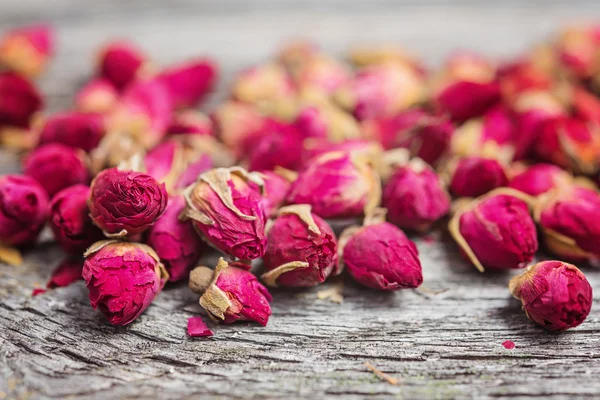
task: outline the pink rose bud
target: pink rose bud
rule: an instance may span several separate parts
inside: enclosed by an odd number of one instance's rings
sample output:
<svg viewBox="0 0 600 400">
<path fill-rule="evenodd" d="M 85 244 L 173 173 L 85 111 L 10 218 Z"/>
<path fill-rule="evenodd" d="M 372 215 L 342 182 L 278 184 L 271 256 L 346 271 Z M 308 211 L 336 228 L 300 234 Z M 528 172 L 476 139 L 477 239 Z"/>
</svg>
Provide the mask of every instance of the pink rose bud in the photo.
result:
<svg viewBox="0 0 600 400">
<path fill-rule="evenodd" d="M 446 215 L 450 208 L 450 198 L 438 176 L 433 169 L 426 164 L 423 160 L 415 158 L 395 171 L 383 190 L 383 204 L 388 210 L 388 220 L 403 229 L 421 232 L 429 230 L 432 224 Z"/>
<path fill-rule="evenodd" d="M 209 93 L 215 84 L 219 73 L 217 64 L 212 59 L 196 59 L 198 60 L 188 61 L 182 64 L 171 66 L 164 70 L 158 75 L 158 79 L 166 85 L 172 98 L 176 108 L 189 108 L 197 106 L 200 101 Z"/>
<path fill-rule="evenodd" d="M 32 178 L 27 176 L 15 175 L 5 175 L 0 177 L 0 242 L 7 245 L 14 246 L 21 246 L 28 245 L 34 242 L 45 223 L 48 213 L 48 197 L 46 192 L 40 184 Z"/>
<path fill-rule="evenodd" d="M 54 52 L 54 31 L 53 27 L 47 24 L 41 24 L 17 28 L 6 33 L 0 41 L 0 64 L 6 68 L 29 78 L 35 78 L 40 75 L 46 68 L 48 63 Z"/>
<path fill-rule="evenodd" d="M 58 192 L 53 198 L 50 204 L 50 211 L 49 222 L 57 241 L 65 252 L 81 254 L 91 245 L 102 238 L 102 232 L 95 226 L 94 226 L 90 217 L 87 202 L 90 195 L 90 187 L 79 184 L 64 189 Z"/>
<path fill-rule="evenodd" d="M 485 194 L 496 188 L 508 185 L 508 179 L 504 168 L 501 163 L 494 159 L 489 159 L 478 157 L 470 157 L 458 160 L 451 179 L 450 190 L 456 197 L 477 197 Z"/>
<path fill-rule="evenodd" d="M 312 159 L 328 152 L 342 152 L 367 159 L 376 164 L 379 160 L 383 152 L 383 150 L 379 143 L 374 141 L 361 139 L 351 139 L 336 143 L 332 142 L 327 139 L 313 138 L 303 140 L 302 159 L 302 165 L 306 166 L 310 163 Z"/>
<path fill-rule="evenodd" d="M 270 218 L 274 217 L 277 213 L 279 209 L 284 203 L 292 183 L 296 179 L 297 175 L 292 171 L 276 168 L 275 171 L 263 171 L 259 173 L 264 183 L 263 196 L 263 206 L 267 217 Z"/>
<path fill-rule="evenodd" d="M 443 114 L 448 114 L 454 121 L 461 122 L 483 115 L 488 110 L 500 102 L 500 89 L 497 82 L 488 82 L 484 83 L 462 80 L 450 84 L 436 94 L 433 100 L 436 110 Z"/>
<path fill-rule="evenodd" d="M 157 254 L 149 246 L 137 243 L 104 240 L 96 243 L 86 251 L 82 274 L 89 292 L 89 299 L 93 309 L 99 309 L 112 325 L 121 326 L 127 325 L 133 321 L 146 310 L 163 288 L 169 277 Z"/>
<path fill-rule="evenodd" d="M 518 174 L 511 179 L 508 186 L 515 189 L 532 196 L 536 197 L 560 186 L 567 186 L 572 183 L 573 178 L 569 173 L 554 165 L 541 163 L 529 167 L 524 171 Z"/>
<path fill-rule="evenodd" d="M 422 100 L 424 95 L 424 78 L 407 65 L 393 63 L 368 66 L 360 69 L 350 81 L 340 87 L 335 95 L 336 102 L 343 108 L 351 112 L 360 120 L 389 116 L 416 104 Z"/>
<path fill-rule="evenodd" d="M 317 95 L 321 95 L 326 98 L 335 92 L 341 86 L 351 79 L 352 75 L 348 67 L 336 60 L 322 54 L 315 55 L 307 59 L 294 71 L 293 78 L 300 91 L 310 91 Z"/>
<path fill-rule="evenodd" d="M 490 60 L 477 53 L 465 51 L 454 52 L 446 59 L 442 71 L 443 77 L 442 82 L 453 81 L 459 81 L 463 80 L 473 82 L 477 82 L 486 83 L 494 80 L 496 73 L 496 69 Z"/>
<path fill-rule="evenodd" d="M 145 243 L 154 249 L 164 264 L 166 269 L 170 276 L 170 281 L 177 281 L 186 278 L 190 270 L 198 260 L 205 249 L 205 245 L 195 231 L 190 221 L 180 221 L 179 216 L 185 207 L 185 201 L 181 195 L 169 199 L 164 213 L 146 233 L 146 238 Z"/>
<path fill-rule="evenodd" d="M 268 233 L 267 250 L 263 258 L 264 266 L 268 272 L 262 275 L 262 279 L 267 286 L 308 287 L 324 282 L 333 272 L 337 262 L 337 243 L 335 235 L 327 223 L 318 216 L 312 213 L 310 205 L 293 205 L 279 209 L 279 215 L 275 220 Z"/>
<path fill-rule="evenodd" d="M 212 122 L 208 116 L 195 110 L 184 110 L 174 115 L 172 120 L 167 130 L 167 135 L 173 136 L 182 135 L 199 135 L 214 136 L 214 130 Z"/>
<path fill-rule="evenodd" d="M 521 94 L 527 91 L 546 91 L 551 90 L 554 83 L 554 79 L 551 74 L 540 66 L 536 64 L 531 60 L 525 60 L 502 66 L 498 72 L 500 85 L 502 94 L 504 99 L 508 104 L 512 104 Z"/>
<path fill-rule="evenodd" d="M 213 336 L 213 332 L 208 328 L 204 322 L 201 317 L 192 317 L 188 319 L 188 326 L 187 324 L 188 335 L 192 337 L 202 337 Z"/>
<path fill-rule="evenodd" d="M 222 142 L 232 151 L 239 156 L 245 154 L 246 149 L 259 135 L 265 124 L 265 119 L 259 111 L 253 106 L 239 102 L 229 101 L 218 106 L 211 116 L 214 122 L 217 135 Z"/>
<path fill-rule="evenodd" d="M 91 186 L 91 194 L 88 203 L 92 220 L 108 237 L 121 237 L 141 233 L 150 228 L 163 213 L 166 207 L 168 198 L 164 185 L 159 183 L 149 175 L 131 171 L 122 171 L 112 167 L 101 172 L 93 180 Z"/>
<path fill-rule="evenodd" d="M 591 77 L 598 71 L 597 64 L 597 57 L 600 44 L 597 27 L 591 26 L 575 26 L 564 30 L 559 37 L 556 46 L 556 51 L 560 65 L 567 74 L 575 78 L 583 80 Z"/>
<path fill-rule="evenodd" d="M 546 247 L 554 254 L 569 260 L 580 261 L 597 259 L 600 255 L 600 227 L 597 222 L 600 215 L 600 196 L 597 191 L 574 186 L 559 186 L 554 190 L 548 192 L 539 197 L 534 209 L 534 217 L 539 226 L 544 237 Z"/>
<path fill-rule="evenodd" d="M 542 261 L 530 267 L 522 274 L 511 279 L 509 286 L 509 290 L 514 297 L 522 302 L 522 308 L 530 319 L 547 329 L 553 331 L 563 331 L 577 326 L 584 322 L 590 312 L 593 300 L 592 289 L 584 274 L 574 265 L 558 261 Z"/>
<path fill-rule="evenodd" d="M 339 142 L 347 140 L 361 138 L 360 126 L 354 117 L 335 106 L 325 104 L 311 105 L 301 108 L 294 123 L 304 138 L 314 138 L 325 139 L 332 142 Z"/>
<path fill-rule="evenodd" d="M 370 288 L 379 290 L 390 291 L 406 288 L 417 288 L 423 283 L 422 270 L 418 250 L 414 243 L 406 237 L 403 231 L 390 223 L 384 221 L 385 217 L 385 208 L 381 217 L 370 220 L 366 218 L 365 225 L 361 227 L 352 227 L 343 232 L 340 238 L 340 244 L 346 240 L 344 247 L 337 252 L 343 254 L 343 262 L 346 269 L 354 280 Z"/>
<path fill-rule="evenodd" d="M 314 213 L 324 218 L 338 218 L 359 216 L 379 205 L 381 190 L 380 180 L 373 167 L 360 157 L 343 152 L 330 152 L 317 157 L 303 170 L 299 174 L 297 180 L 293 183 L 286 201 L 291 204 L 310 204 Z"/>
<path fill-rule="evenodd" d="M 187 205 L 185 216 L 192 220 L 195 227 L 211 245 L 224 253 L 243 260 L 250 260 L 258 258 L 264 254 L 266 246 L 265 224 L 266 218 L 262 203 L 262 195 L 249 183 L 256 182 L 262 187 L 262 180 L 257 175 L 250 173 L 239 167 L 219 168 L 202 173 L 195 184 L 188 187 L 184 192 Z"/>
<path fill-rule="evenodd" d="M 302 153 L 303 140 L 299 132 L 294 126 L 281 123 L 274 123 L 263 136 L 257 138 L 255 143 L 248 150 L 247 161 L 248 170 L 252 171 L 263 170 L 272 170 L 277 167 L 280 167 L 292 170 L 296 170 L 300 168 L 302 161 Z"/>
<path fill-rule="evenodd" d="M 195 183 L 200 175 L 216 166 L 213 162 L 213 160 L 211 156 L 205 154 L 200 156 L 198 160 L 190 163 L 187 167 L 182 173 L 177 180 L 174 187 L 174 190 L 182 190 L 194 183 Z"/>
<path fill-rule="evenodd" d="M 39 140 L 39 145 L 43 145 L 51 143 L 57 143 L 74 148 L 78 148 L 88 152 L 97 147 L 105 133 L 104 124 L 101 115 L 93 113 L 84 113 L 75 111 L 73 112 L 63 112 L 49 117 L 44 123 L 41 129 Z"/>
<path fill-rule="evenodd" d="M 263 65 L 252 67 L 240 73 L 234 81 L 232 89 L 232 97 L 242 102 L 258 106 L 276 102 L 289 100 L 295 96 L 296 92 L 295 86 L 290 76 L 283 66 L 275 63 L 268 63 Z"/>
<path fill-rule="evenodd" d="M 532 260 L 538 248 L 538 244 L 535 224 L 530 214 L 528 203 L 533 202 L 530 197 L 513 189 L 505 188 L 499 188 L 464 205 L 458 210 L 449 223 L 449 229 L 452 236 L 475 267 L 481 272 L 486 268 L 501 270 L 523 268 Z"/>
<path fill-rule="evenodd" d="M 220 258 L 215 270 L 202 266 L 195 268 L 190 274 L 189 286 L 192 291 L 201 295 L 199 303 L 206 311 L 211 319 L 228 325 L 237 321 L 254 321 L 263 326 L 267 325 L 271 310 L 269 303 L 272 299 L 271 295 L 252 273 L 248 271 L 249 266 L 238 262 L 229 263 Z"/>
<path fill-rule="evenodd" d="M 118 90 L 122 90 L 128 85 L 144 75 L 148 62 L 146 56 L 134 45 L 125 41 L 114 41 L 105 45 L 101 50 L 98 57 L 98 75 L 110 81 Z"/>
<path fill-rule="evenodd" d="M 75 98 L 75 108 L 79 111 L 93 113 L 106 114 L 113 110 L 118 103 L 119 97 L 119 93 L 113 84 L 109 80 L 102 78 L 95 78 L 89 82 L 78 91 Z"/>
<path fill-rule="evenodd" d="M 43 101 L 37 89 L 33 84 L 17 74 L 10 72 L 0 73 L 0 125 L 6 125 L 20 127 L 24 128 L 29 127 L 32 117 L 36 112 L 40 111 L 43 106 Z"/>
<path fill-rule="evenodd" d="M 66 287 L 82 279 L 82 272 L 84 260 L 80 255 L 76 256 L 68 256 L 62 260 L 60 264 L 56 267 L 46 285 L 47 288 L 52 289 L 58 287 Z"/>
<path fill-rule="evenodd" d="M 381 64 L 394 63 L 403 64 L 409 66 L 424 76 L 426 72 L 421 61 L 404 49 L 391 44 L 379 45 L 368 44 L 350 49 L 348 56 L 352 63 L 358 66 L 377 65 Z"/>
<path fill-rule="evenodd" d="M 600 124 L 600 100 L 598 97 L 581 87 L 577 86 L 573 88 L 572 99 L 571 98 L 574 115 L 584 121 L 593 123 Z"/>
<path fill-rule="evenodd" d="M 51 199 L 56 193 L 65 188 L 78 184 L 88 184 L 90 180 L 90 176 L 84 151 L 78 149 L 74 149 L 58 143 L 42 145 L 28 155 L 24 160 L 23 165 L 24 174 L 37 180 L 44 188 L 47 192 Z"/>
</svg>

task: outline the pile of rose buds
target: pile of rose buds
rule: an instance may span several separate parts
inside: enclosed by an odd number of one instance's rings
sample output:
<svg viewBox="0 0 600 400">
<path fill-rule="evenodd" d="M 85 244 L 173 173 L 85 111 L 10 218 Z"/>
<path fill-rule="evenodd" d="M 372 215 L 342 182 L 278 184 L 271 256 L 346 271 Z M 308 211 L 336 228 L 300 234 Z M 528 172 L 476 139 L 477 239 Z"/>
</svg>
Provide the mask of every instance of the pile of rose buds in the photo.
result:
<svg viewBox="0 0 600 400">
<path fill-rule="evenodd" d="M 510 293 L 521 302 L 529 318 L 550 330 L 565 330 L 583 323 L 590 311 L 593 291 L 583 273 L 571 263 L 589 264 L 600 258 L 600 195 L 596 186 L 600 164 L 600 26 L 573 28 L 516 60 L 497 62 L 472 53 L 453 53 L 437 71 L 429 70 L 417 59 L 395 47 L 369 47 L 352 49 L 346 62 L 333 59 L 306 41 L 285 46 L 271 62 L 242 71 L 234 80 L 227 99 L 206 115 L 194 109 L 214 88 L 219 70 L 211 59 L 202 57 L 160 67 L 131 42 L 117 41 L 106 44 L 98 53 L 95 74 L 74 96 L 73 108 L 53 115 L 42 115 L 43 99 L 32 80 L 42 73 L 54 52 L 53 28 L 41 25 L 6 32 L 0 44 L 0 143 L 22 154 L 23 175 L 0 176 L 0 260 L 15 265 L 22 263 L 21 250 L 31 247 L 47 223 L 67 256 L 51 276 L 48 287 L 65 286 L 83 277 L 89 291 L 89 301 L 114 325 L 128 325 L 149 307 L 168 281 L 186 280 L 210 319 L 226 324 L 242 321 L 268 322 L 272 298 L 267 288 L 310 288 L 346 271 L 353 280 L 371 289 L 386 291 L 419 287 L 423 281 L 418 249 L 405 233 L 420 234 L 446 227 L 466 260 L 479 271 L 525 269 L 509 283 Z M 188 333 L 193 336 L 213 335 L 199 316 L 188 320 Z M 211 248 L 223 254 L 214 269 L 196 264 Z M 561 260 L 532 264 L 542 242 L 545 252 Z"/>
</svg>

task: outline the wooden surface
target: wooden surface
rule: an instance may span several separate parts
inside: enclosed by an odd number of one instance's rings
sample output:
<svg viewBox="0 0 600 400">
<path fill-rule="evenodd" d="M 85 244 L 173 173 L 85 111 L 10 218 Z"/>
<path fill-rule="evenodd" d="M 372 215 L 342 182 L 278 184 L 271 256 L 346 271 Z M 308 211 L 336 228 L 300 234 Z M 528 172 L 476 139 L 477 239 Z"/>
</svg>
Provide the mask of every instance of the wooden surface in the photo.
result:
<svg viewBox="0 0 600 400">
<path fill-rule="evenodd" d="M 346 282 L 343 305 L 316 299 L 317 289 L 294 292 L 274 292 L 273 315 L 266 329 L 249 323 L 215 328 L 212 339 L 192 339 L 186 336 L 186 319 L 201 312 L 196 298 L 184 284 L 169 286 L 137 321 L 126 328 L 111 327 L 90 308 L 83 282 L 32 298 L 32 288 L 43 285 L 62 254 L 47 238 L 40 247 L 26 255 L 26 264 L 17 268 L 0 265 L 0 398 L 234 398 L 433 398 L 553 398 L 597 396 L 600 391 L 600 336 L 600 309 L 596 300 L 589 319 L 581 326 L 564 334 L 551 334 L 529 322 L 516 301 L 510 298 L 506 285 L 512 274 L 480 274 L 458 257 L 455 247 L 436 233 L 433 240 L 418 240 L 427 290 L 444 292 L 432 295 L 410 290 L 389 294 L 376 293 Z M 278 2 L 274 0 L 209 2 L 143 0 L 94 2 L 75 0 L 0 1 L 0 29 L 46 17 L 59 24 L 59 52 L 42 85 L 52 111 L 68 107 L 74 90 L 89 74 L 94 49 L 108 36 L 133 37 L 161 63 L 202 53 L 213 54 L 223 66 L 225 87 L 232 73 L 247 65 L 264 60 L 285 38 L 305 36 L 319 40 L 327 50 L 339 55 L 351 42 L 400 42 L 435 63 L 454 47 L 470 48 L 496 56 L 511 55 L 549 34 L 563 18 L 600 16 L 598 2 L 578 1 L 562 7 L 558 2 L 531 2 L 509 1 L 495 6 L 490 2 L 460 1 L 456 7 L 445 7 L 441 1 L 384 1 Z M 380 380 L 364 366 L 365 361 L 399 380 L 397 387 Z M 0 152 L 0 173 L 19 169 L 16 158 Z M 584 270 L 595 290 L 600 290 L 600 272 L 588 267 Z M 517 347 L 508 351 L 501 344 L 511 339 Z"/>
</svg>

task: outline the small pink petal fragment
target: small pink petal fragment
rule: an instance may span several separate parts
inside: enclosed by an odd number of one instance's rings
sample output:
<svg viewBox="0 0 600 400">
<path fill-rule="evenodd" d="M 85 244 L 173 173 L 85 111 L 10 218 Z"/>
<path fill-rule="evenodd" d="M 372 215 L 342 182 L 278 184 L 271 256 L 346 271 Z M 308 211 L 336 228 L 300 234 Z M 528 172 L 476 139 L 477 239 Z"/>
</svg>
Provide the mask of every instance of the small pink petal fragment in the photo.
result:
<svg viewBox="0 0 600 400">
<path fill-rule="evenodd" d="M 513 341 L 507 340 L 502 343 L 502 344 L 505 349 L 507 349 L 511 350 L 515 348 L 515 343 Z"/>
<path fill-rule="evenodd" d="M 46 292 L 46 290 L 42 288 L 34 288 L 32 292 L 32 296 L 36 296 L 42 294 Z"/>
<path fill-rule="evenodd" d="M 57 268 L 53 271 L 52 275 L 47 283 L 47 288 L 66 287 L 77 281 L 82 279 L 83 260 L 76 258 L 75 259 L 67 258 L 61 262 Z"/>
<path fill-rule="evenodd" d="M 213 336 L 213 332 L 209 329 L 204 322 L 201 317 L 192 317 L 188 319 L 188 335 L 192 337 L 200 337 Z"/>
</svg>

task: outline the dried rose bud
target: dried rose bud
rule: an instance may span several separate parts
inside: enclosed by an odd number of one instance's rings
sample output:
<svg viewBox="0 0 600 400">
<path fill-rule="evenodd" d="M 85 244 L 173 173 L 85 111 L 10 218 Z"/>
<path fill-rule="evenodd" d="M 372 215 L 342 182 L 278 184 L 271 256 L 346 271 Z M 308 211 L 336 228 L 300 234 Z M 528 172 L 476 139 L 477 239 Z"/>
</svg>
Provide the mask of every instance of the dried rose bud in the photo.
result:
<svg viewBox="0 0 600 400">
<path fill-rule="evenodd" d="M 311 91 L 315 94 L 324 96 L 325 99 L 336 91 L 339 87 L 347 82 L 352 76 L 350 71 L 345 65 L 334 59 L 322 54 L 315 55 L 310 58 L 305 60 L 297 69 L 293 71 L 293 78 L 300 91 Z"/>
<path fill-rule="evenodd" d="M 531 60 L 523 60 L 504 65 L 499 68 L 498 72 L 501 91 L 504 99 L 508 104 L 512 104 L 518 97 L 521 94 L 527 91 L 547 91 L 552 89 L 554 83 L 554 79 L 550 72 L 535 63 Z"/>
<path fill-rule="evenodd" d="M 6 125 L 26 128 L 29 126 L 33 115 L 43 107 L 43 101 L 36 87 L 30 82 L 17 74 L 10 72 L 0 73 L 0 125 Z"/>
<path fill-rule="evenodd" d="M 91 245 L 102 238 L 102 232 L 95 226 L 94 226 L 90 217 L 87 202 L 90 195 L 90 187 L 78 184 L 64 189 L 58 192 L 52 199 L 50 206 L 49 222 L 55 237 L 60 246 L 68 253 L 76 253 L 81 254 Z"/>
<path fill-rule="evenodd" d="M 580 87 L 577 86 L 573 88 L 572 99 L 572 105 L 575 116 L 587 122 L 591 122 L 596 124 L 600 124 L 600 99 L 595 95 Z"/>
<path fill-rule="evenodd" d="M 110 81 L 118 90 L 122 90 L 128 85 L 144 75 L 148 65 L 147 57 L 134 45 L 125 41 L 115 41 L 105 45 L 99 53 L 98 60 L 98 75 Z"/>
<path fill-rule="evenodd" d="M 229 101 L 218 106 L 211 116 L 215 125 L 217 135 L 222 142 L 237 155 L 245 154 L 245 150 L 260 133 L 265 123 L 265 119 L 259 111 L 253 106 L 239 102 Z"/>
<path fill-rule="evenodd" d="M 485 194 L 496 188 L 508 185 L 508 180 L 505 169 L 501 163 L 494 159 L 489 159 L 478 157 L 470 157 L 458 160 L 453 172 L 450 184 L 450 190 L 456 197 L 477 197 Z"/>
<path fill-rule="evenodd" d="M 271 218 L 275 216 L 280 208 L 284 203 L 292 183 L 295 179 L 297 175 L 292 171 L 284 170 L 280 168 L 276 168 L 275 171 L 263 171 L 259 173 L 264 183 L 263 196 L 263 206 L 267 217 Z"/>
<path fill-rule="evenodd" d="M 529 167 L 524 171 L 516 175 L 510 180 L 509 187 L 535 197 L 547 192 L 559 186 L 564 186 L 569 185 L 573 182 L 573 178 L 570 174 L 559 167 L 554 165 L 541 163 Z"/>
<path fill-rule="evenodd" d="M 158 79 L 166 85 L 172 98 L 176 108 L 187 108 L 194 107 L 208 94 L 215 84 L 219 73 L 217 64 L 212 59 L 197 59 L 173 66 L 167 68 L 158 75 Z"/>
<path fill-rule="evenodd" d="M 521 192 L 508 188 L 499 188 L 466 204 L 458 210 L 449 223 L 449 229 L 452 236 L 475 267 L 482 272 L 486 268 L 502 270 L 509 269 L 524 268 L 533 258 L 538 248 L 538 244 L 535 223 L 531 217 L 528 204 L 533 200 Z"/>
<path fill-rule="evenodd" d="M 117 104 L 119 99 L 119 94 L 116 88 L 109 80 L 102 78 L 95 78 L 89 82 L 77 92 L 75 100 L 75 107 L 78 111 L 103 114 L 106 114 L 113 110 Z"/>
<path fill-rule="evenodd" d="M 249 171 L 266 170 L 272 170 L 277 167 L 295 170 L 299 169 L 302 162 L 301 155 L 303 140 L 299 132 L 294 125 L 280 124 L 275 124 L 279 126 L 271 126 L 264 135 L 256 139 L 256 143 L 251 146 L 248 150 L 246 162 Z"/>
<path fill-rule="evenodd" d="M 169 277 L 157 254 L 148 246 L 138 243 L 122 242 L 111 240 L 105 240 L 96 243 L 86 251 L 82 274 L 89 292 L 89 299 L 92 307 L 101 311 L 112 325 L 123 326 L 133 322 L 140 314 L 144 312 L 161 291 Z"/>
<path fill-rule="evenodd" d="M 368 66 L 360 69 L 350 81 L 339 88 L 335 95 L 336 102 L 343 108 L 350 111 L 360 120 L 383 117 L 391 115 L 407 108 L 421 101 L 424 95 L 424 85 L 423 78 L 411 68 L 403 64 L 391 63 Z"/>
<path fill-rule="evenodd" d="M 154 249 L 160 258 L 170 276 L 170 281 L 177 281 L 186 278 L 190 270 L 198 260 L 205 248 L 205 245 L 195 231 L 190 221 L 180 221 L 179 216 L 185 207 L 185 201 L 181 195 L 169 199 L 164 213 L 146 233 L 146 238 L 145 243 Z"/>
<path fill-rule="evenodd" d="M 558 261 L 542 261 L 532 266 L 522 274 L 511 279 L 509 286 L 509 290 L 514 297 L 522 302 L 523 309 L 531 320 L 551 331 L 563 331 L 580 325 L 586 318 L 590 312 L 593 300 L 592 289 L 584 274 L 574 265 Z"/>
<path fill-rule="evenodd" d="M 314 213 L 324 218 L 335 218 L 359 216 L 365 212 L 378 206 L 381 194 L 380 179 L 372 167 L 360 157 L 343 152 L 330 152 L 317 157 L 303 170 L 299 174 L 297 180 L 293 183 L 286 201 L 291 204 L 311 204 Z"/>
<path fill-rule="evenodd" d="M 252 104 L 260 107 L 263 104 L 287 100 L 295 96 L 296 89 L 292 80 L 287 71 L 281 65 L 273 63 L 269 63 L 263 65 L 250 68 L 240 73 L 233 84 L 232 91 L 233 98 L 242 102 Z"/>
<path fill-rule="evenodd" d="M 466 51 L 459 51 L 451 54 L 445 61 L 442 71 L 445 80 L 457 81 L 461 80 L 484 83 L 491 82 L 495 77 L 496 73 L 495 66 L 487 59 L 479 54 Z"/>
<path fill-rule="evenodd" d="M 90 153 L 90 168 L 94 176 L 104 169 L 118 166 L 140 153 L 141 149 L 139 144 L 135 137 L 120 131 L 108 131 L 102 138 L 98 145 Z"/>
<path fill-rule="evenodd" d="M 267 286 L 308 287 L 324 282 L 332 273 L 337 263 L 336 238 L 331 228 L 323 219 L 311 212 L 311 206 L 303 204 L 284 207 L 279 210 L 279 215 L 275 220 L 268 233 L 267 250 L 263 258 L 264 266 L 268 272 L 261 276 Z"/>
<path fill-rule="evenodd" d="M 6 33 L 0 42 L 0 64 L 8 69 L 16 72 L 29 78 L 34 78 L 40 75 L 46 68 L 48 63 L 54 52 L 54 30 L 52 26 L 45 24 L 39 24 L 15 29 Z"/>
<path fill-rule="evenodd" d="M 367 46 L 354 47 L 349 52 L 349 58 L 355 65 L 360 66 L 374 65 L 390 63 L 394 63 L 403 64 L 409 66 L 421 74 L 425 75 L 425 69 L 421 62 L 411 54 L 405 50 L 394 45 L 365 45 Z"/>
<path fill-rule="evenodd" d="M 187 167 L 181 174 L 175 183 L 174 188 L 176 190 L 182 190 L 197 181 L 198 177 L 203 173 L 215 167 L 216 167 L 211 156 L 207 155 L 202 155 L 198 160 L 190 163 Z"/>
<path fill-rule="evenodd" d="M 65 188 L 78 184 L 88 184 L 90 179 L 90 174 L 87 165 L 85 154 L 79 149 L 75 149 L 58 143 L 42 145 L 28 155 L 23 162 L 23 166 L 24 174 L 37 180 L 44 188 L 51 199 L 56 193 Z"/>
<path fill-rule="evenodd" d="M 352 139 L 340 142 L 333 143 L 327 139 L 311 138 L 304 140 L 302 152 L 302 165 L 307 166 L 313 158 L 329 152 L 343 152 L 354 156 L 363 157 L 376 164 L 383 152 L 382 147 L 375 141 L 359 139 Z"/>
<path fill-rule="evenodd" d="M 383 204 L 388 210 L 388 220 L 401 228 L 420 232 L 427 231 L 435 222 L 443 217 L 448 213 L 450 206 L 450 198 L 437 174 L 422 159 L 414 158 L 404 166 L 400 166 L 394 173 L 385 187 L 383 193 Z"/>
<path fill-rule="evenodd" d="M 541 229 L 546 246 L 552 253 L 569 260 L 580 261 L 599 258 L 600 254 L 600 228 L 597 222 L 600 215 L 600 196 L 597 191 L 571 185 L 573 186 L 557 186 L 555 190 L 550 191 L 540 196 L 534 210 L 534 217 Z"/>
<path fill-rule="evenodd" d="M 294 123 L 301 133 L 304 138 L 317 138 L 326 139 L 332 142 L 338 142 L 352 139 L 356 139 L 361 136 L 360 127 L 355 118 L 337 107 L 326 103 L 315 105 L 309 105 L 301 108 Z"/>
<path fill-rule="evenodd" d="M 200 337 L 213 336 L 213 332 L 209 329 L 204 322 L 201 317 L 192 317 L 188 319 L 188 326 L 187 324 L 188 335 L 192 337 Z"/>
<path fill-rule="evenodd" d="M 423 281 L 422 272 L 418 250 L 414 243 L 406 237 L 403 231 L 390 223 L 384 221 L 385 217 L 385 211 L 380 218 L 366 218 L 364 226 L 347 228 L 340 238 L 340 245 L 342 240 L 346 241 L 342 249 L 338 249 L 338 253 L 343 254 L 343 262 L 346 269 L 355 281 L 373 289 L 391 291 L 406 288 L 415 288 L 421 285 Z"/>
<path fill-rule="evenodd" d="M 243 260 L 251 260 L 261 257 L 264 253 L 266 246 L 265 226 L 266 218 L 262 203 L 261 195 L 249 182 L 259 180 L 257 176 L 238 167 L 232 168 L 217 168 L 204 173 L 199 177 L 197 183 L 188 187 L 184 192 L 187 205 L 185 215 L 192 220 L 195 227 L 212 246 L 225 253 Z"/>
<path fill-rule="evenodd" d="M 174 115 L 172 120 L 167 130 L 167 135 L 201 135 L 214 136 L 214 131 L 212 122 L 208 116 L 195 110 L 184 110 Z"/>
<path fill-rule="evenodd" d="M 68 256 L 62 260 L 60 264 L 56 267 L 46 285 L 47 288 L 65 287 L 70 285 L 73 283 L 83 279 L 82 274 L 83 265 L 84 261 L 80 254 L 77 256 Z"/>
<path fill-rule="evenodd" d="M 0 177 L 0 242 L 7 245 L 14 246 L 19 246 L 28 245 L 34 242 L 45 223 L 48 213 L 48 197 L 46 192 L 40 184 L 32 178 L 27 176 L 15 175 L 5 175 Z"/>
<path fill-rule="evenodd" d="M 91 186 L 91 194 L 88 203 L 92 220 L 108 237 L 120 237 L 144 232 L 162 215 L 166 207 L 168 198 L 164 185 L 159 183 L 151 176 L 141 173 L 130 171 L 121 171 L 112 167 L 101 172 L 93 180 Z"/>
<path fill-rule="evenodd" d="M 277 53 L 277 60 L 287 68 L 293 71 L 302 65 L 307 60 L 309 60 L 314 56 L 319 54 L 319 46 L 315 43 L 311 41 L 300 39 L 302 40 L 296 40 L 285 44 Z"/>
<path fill-rule="evenodd" d="M 433 101 L 437 111 L 443 114 L 447 114 L 455 121 L 460 122 L 483 115 L 488 110 L 493 106 L 499 103 L 500 99 L 500 90 L 497 82 L 482 83 L 464 80 L 452 83 L 434 95 Z"/>
<path fill-rule="evenodd" d="M 56 114 L 50 117 L 45 121 L 40 133 L 39 140 L 39 145 L 44 145 L 50 143 L 57 143 L 74 148 L 78 148 L 88 152 L 97 147 L 105 133 L 103 120 L 101 115 L 93 113 L 84 113 L 75 111 L 73 112 L 64 112 Z"/>
<path fill-rule="evenodd" d="M 591 77 L 598 69 L 597 60 L 600 43 L 597 30 L 594 26 L 578 26 L 565 29 L 560 35 L 556 44 L 556 52 L 562 69 L 575 78 L 584 79 Z"/>
<path fill-rule="evenodd" d="M 237 321 L 254 321 L 263 326 L 267 325 L 271 310 L 269 303 L 273 299 L 268 291 L 248 269 L 247 265 L 238 262 L 228 263 L 221 257 L 214 271 L 207 267 L 201 266 L 194 269 L 190 274 L 189 288 L 193 291 L 201 295 L 199 303 L 206 311 L 211 319 L 228 325 Z"/>
</svg>

